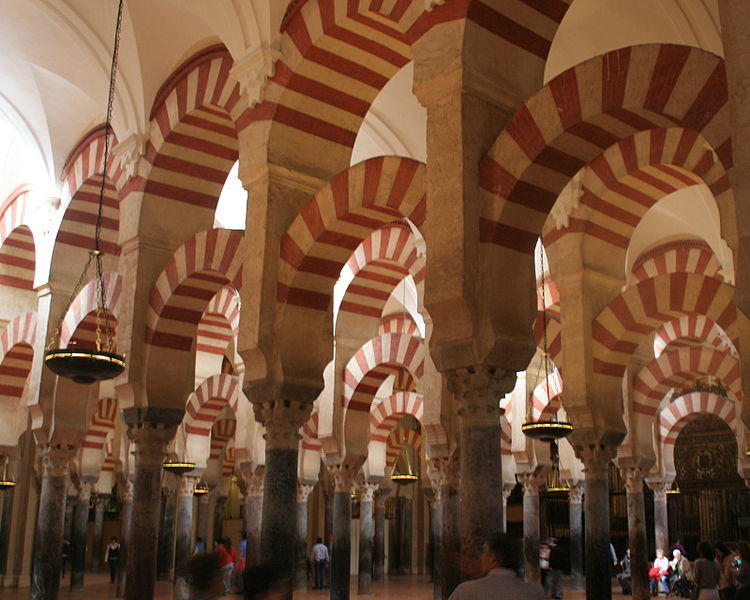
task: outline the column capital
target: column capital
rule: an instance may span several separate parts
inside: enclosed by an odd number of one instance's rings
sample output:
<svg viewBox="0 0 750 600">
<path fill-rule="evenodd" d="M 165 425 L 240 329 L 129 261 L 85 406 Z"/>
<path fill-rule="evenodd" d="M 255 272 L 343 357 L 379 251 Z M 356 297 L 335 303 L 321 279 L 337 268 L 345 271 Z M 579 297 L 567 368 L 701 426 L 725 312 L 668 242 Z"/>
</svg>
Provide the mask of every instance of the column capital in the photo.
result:
<svg viewBox="0 0 750 600">
<path fill-rule="evenodd" d="M 178 478 L 177 489 L 177 497 L 180 498 L 192 497 L 195 491 L 195 487 L 199 480 L 199 477 L 192 475 L 183 475 Z"/>
<path fill-rule="evenodd" d="M 264 478 L 265 466 L 259 466 L 251 471 L 241 471 L 241 476 L 245 484 L 247 497 L 262 497 L 264 488 Z"/>
<path fill-rule="evenodd" d="M 177 431 L 177 424 L 169 422 L 139 421 L 127 424 L 127 436 L 133 443 L 133 453 L 138 459 L 141 464 L 153 467 L 160 467 L 164 460 L 166 453 L 166 447 Z"/>
<path fill-rule="evenodd" d="M 358 488 L 359 498 L 360 502 L 366 502 L 373 503 L 374 496 L 379 487 L 379 483 L 363 480 L 358 483 Z"/>
<path fill-rule="evenodd" d="M 583 482 L 578 481 L 570 485 L 569 500 L 569 504 L 582 504 L 584 492 L 584 487 Z"/>
<path fill-rule="evenodd" d="M 542 468 L 538 468 L 530 472 L 522 472 L 516 474 L 517 478 L 523 489 L 524 496 L 538 496 L 542 485 L 546 482 L 546 469 Z"/>
<path fill-rule="evenodd" d="M 616 454 L 616 447 L 598 444 L 591 444 L 586 446 L 576 448 L 576 453 L 578 457 L 582 462 L 584 466 L 583 471 L 587 479 L 606 479 L 608 476 L 609 465 Z"/>
<path fill-rule="evenodd" d="M 329 473 L 333 479 L 335 491 L 336 493 L 351 492 L 352 486 L 355 478 L 359 470 L 359 465 L 355 466 L 344 463 L 339 464 L 326 465 Z"/>
<path fill-rule="evenodd" d="M 129 478 L 123 479 L 122 492 L 122 499 L 121 497 L 123 503 L 132 502 L 133 498 L 133 481 Z"/>
<path fill-rule="evenodd" d="M 50 444 L 39 447 L 38 452 L 42 459 L 42 471 L 44 476 L 57 477 L 66 477 L 69 471 L 69 464 L 76 454 L 77 448 L 70 445 Z"/>
<path fill-rule="evenodd" d="M 312 404 L 305 401 L 292 401 L 276 399 L 255 403 L 254 408 L 256 419 L 265 426 L 266 449 L 296 449 L 301 438 L 299 430 L 309 418 L 312 410 Z"/>
<path fill-rule="evenodd" d="M 297 484 L 297 493 L 296 500 L 298 504 L 307 504 L 309 497 L 315 488 L 315 483 L 306 483 L 298 481 Z"/>
<path fill-rule="evenodd" d="M 515 484 L 504 483 L 502 489 L 502 498 L 503 504 L 507 504 L 507 500 L 515 487 Z"/>
<path fill-rule="evenodd" d="M 107 494 L 97 493 L 95 497 L 95 506 L 96 510 L 103 510 L 107 502 L 110 498 L 112 494 Z"/>
<path fill-rule="evenodd" d="M 77 487 L 77 497 L 76 495 L 78 501 L 89 501 L 92 493 L 93 485 L 92 483 L 84 480 L 85 481 L 81 481 Z"/>
<path fill-rule="evenodd" d="M 643 485 L 645 474 L 645 470 L 639 467 L 629 466 L 627 467 L 620 467 L 620 473 L 624 480 L 627 493 L 630 494 L 643 493 Z"/>
<path fill-rule="evenodd" d="M 376 506 L 380 505 L 382 506 L 387 498 L 392 492 L 392 487 L 388 486 L 383 486 L 381 485 L 374 495 L 374 502 Z"/>
<path fill-rule="evenodd" d="M 442 491 L 443 487 L 448 487 L 452 489 L 458 489 L 459 477 L 459 462 L 455 453 L 447 457 L 438 457 L 428 459 L 428 465 L 427 472 L 436 500 L 442 499 Z"/>
<path fill-rule="evenodd" d="M 667 499 L 667 492 L 671 486 L 671 481 L 663 480 L 647 480 L 647 484 L 649 488 L 653 491 L 654 495 L 654 501 L 659 502 L 666 503 Z"/>
<path fill-rule="evenodd" d="M 503 412 L 499 407 L 499 399 L 514 388 L 516 377 L 515 372 L 487 365 L 479 365 L 470 367 L 451 370 L 446 373 L 449 390 L 453 393 L 457 401 L 459 418 L 475 421 L 479 424 L 487 422 L 495 422 Z"/>
</svg>

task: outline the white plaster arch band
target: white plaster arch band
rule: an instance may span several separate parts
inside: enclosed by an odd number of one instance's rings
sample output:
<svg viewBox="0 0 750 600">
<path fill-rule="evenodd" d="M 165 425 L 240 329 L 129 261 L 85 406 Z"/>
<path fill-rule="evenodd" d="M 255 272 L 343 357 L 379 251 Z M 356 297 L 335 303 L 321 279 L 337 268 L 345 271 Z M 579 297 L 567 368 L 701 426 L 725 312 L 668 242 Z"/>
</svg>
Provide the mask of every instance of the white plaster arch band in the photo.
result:
<svg viewBox="0 0 750 600">
<path fill-rule="evenodd" d="M 321 451 L 322 445 L 318 437 L 319 413 L 317 408 L 314 408 L 310 417 L 304 424 L 302 428 L 302 445 L 303 449 L 313 451 Z"/>
<path fill-rule="evenodd" d="M 277 301 L 322 311 L 328 310 L 334 284 L 355 250 L 372 232 L 396 220 L 407 218 L 419 227 L 423 224 L 426 208 L 425 179 L 425 165 L 411 159 L 395 157 L 377 157 L 362 162 L 338 174 L 319 191 L 301 211 L 281 240 L 279 278 L 277 289 Z"/>
<path fill-rule="evenodd" d="M 698 376 L 711 375 L 718 378 L 731 398 L 738 402 L 742 401 L 740 365 L 738 359 L 725 352 L 705 347 L 681 347 L 661 353 L 659 358 L 652 361 L 640 371 L 633 384 L 634 395 L 633 408 L 635 412 L 647 415 L 655 415 L 660 402 L 671 388 L 683 388 L 693 383 Z"/>
<path fill-rule="evenodd" d="M 547 217 L 563 187 L 585 166 L 593 162 L 605 150 L 641 131 L 662 130 L 676 127 L 700 133 L 715 151 L 718 158 L 725 167 L 731 166 L 731 135 L 724 64 L 721 59 L 705 51 L 684 46 L 653 44 L 619 49 L 584 62 L 556 77 L 534 95 L 516 112 L 481 163 L 481 185 L 487 194 L 480 226 L 480 241 L 527 253 L 532 252 Z M 713 163 L 711 152 L 705 161 Z"/>
<path fill-rule="evenodd" d="M 66 347 L 71 339 L 84 321 L 94 318 L 90 316 L 99 308 L 96 295 L 96 280 L 91 280 L 83 288 L 71 304 L 63 320 L 60 335 L 60 347 Z M 121 297 L 123 285 L 123 277 L 119 273 L 109 272 L 103 274 L 106 304 L 111 314 L 110 323 L 114 330 L 120 312 L 119 302 Z"/>
<path fill-rule="evenodd" d="M 31 198 L 33 191 L 32 187 L 24 185 L 17 188 L 11 193 L 0 208 L 0 263 L 2 270 L 0 277 L 0 284 L 10 287 L 29 291 L 33 291 L 36 267 L 36 247 L 33 231 L 33 222 L 34 208 Z"/>
<path fill-rule="evenodd" d="M 105 443 L 104 452 L 105 456 L 104 461 L 101 468 L 102 472 L 114 472 L 116 467 L 116 461 L 114 457 L 113 450 L 113 436 L 109 436 Z"/>
<path fill-rule="evenodd" d="M 535 387 L 532 396 L 532 420 L 540 420 L 545 415 L 554 415 L 562 406 L 560 401 L 563 391 L 563 380 L 558 370 L 554 369 L 548 376 Z"/>
<path fill-rule="evenodd" d="M 637 349 L 645 336 L 655 331 L 666 321 L 692 314 L 702 314 L 713 321 L 726 332 L 735 347 L 739 346 L 739 336 L 733 287 L 716 279 L 693 273 L 677 273 L 668 275 L 662 275 L 646 280 L 628 288 L 605 307 L 595 320 L 592 327 L 593 347 L 593 365 L 595 373 L 621 378 L 632 355 Z"/>
<path fill-rule="evenodd" d="M 224 355 L 230 343 L 236 338 L 239 329 L 240 303 L 238 291 L 230 286 L 225 286 L 214 295 L 202 315 L 198 325 L 197 334 L 197 351 L 217 355 Z"/>
<path fill-rule="evenodd" d="M 92 417 L 83 442 L 83 448 L 87 448 L 95 450 L 104 450 L 109 435 L 114 431 L 118 406 L 116 398 L 106 397 L 100 399 L 96 411 Z"/>
<path fill-rule="evenodd" d="M 224 459 L 222 465 L 222 476 L 226 478 L 231 477 L 235 471 L 236 463 L 236 450 L 234 446 L 230 446 L 225 449 L 224 454 Z"/>
<path fill-rule="evenodd" d="M 726 422 L 735 436 L 737 435 L 737 416 L 735 402 L 725 397 L 705 392 L 693 392 L 682 396 L 671 402 L 660 411 L 659 418 L 659 431 L 662 444 L 666 446 L 674 446 L 680 433 L 688 422 L 690 416 L 699 413 L 713 414 Z"/>
<path fill-rule="evenodd" d="M 92 129 L 81 138 L 69 155 L 62 169 L 62 179 L 67 185 L 68 191 L 71 198 L 75 196 L 85 182 L 94 179 L 100 182 L 103 169 L 104 139 L 105 125 L 103 124 Z M 113 187 L 115 197 L 117 197 L 127 178 L 120 162 L 109 158 L 107 176 L 108 180 Z M 110 144 L 113 149 L 118 142 L 115 134 L 112 130 Z"/>
<path fill-rule="evenodd" d="M 400 314 L 392 314 L 382 318 L 378 330 L 378 335 L 382 335 L 390 333 L 400 333 L 406 335 L 412 335 L 419 336 L 420 332 L 418 326 L 412 317 L 407 313 L 405 316 Z"/>
<path fill-rule="evenodd" d="M 372 372 L 382 365 L 387 366 L 399 366 L 405 368 L 417 381 L 424 375 L 424 342 L 421 338 L 399 334 L 386 334 L 366 342 L 349 361 L 344 371 L 344 390 L 341 400 L 344 410 L 370 411 L 372 398 L 378 389 L 359 389 L 364 379 Z"/>
<path fill-rule="evenodd" d="M 386 445 L 386 471 L 393 467 L 402 449 L 408 446 L 413 446 L 418 457 L 422 447 L 422 438 L 420 433 L 412 429 L 399 428 L 392 431 L 388 438 Z M 413 468 L 417 465 L 412 465 Z"/>
<path fill-rule="evenodd" d="M 208 436 L 221 411 L 228 405 L 236 416 L 239 397 L 239 385 L 236 377 L 228 374 L 220 374 L 206 379 L 190 396 L 186 404 L 185 429 L 188 434 Z"/>
<path fill-rule="evenodd" d="M 213 425 L 211 429 L 211 438 L 209 459 L 218 459 L 226 447 L 229 442 L 235 436 L 237 424 L 234 419 L 218 419 Z"/>
<path fill-rule="evenodd" d="M 400 391 L 373 403 L 370 412 L 370 441 L 386 442 L 391 431 L 400 420 L 406 415 L 411 415 L 421 423 L 424 415 L 424 399 L 422 394 L 406 391 Z"/>
<path fill-rule="evenodd" d="M 35 312 L 28 312 L 17 316 L 7 324 L 0 335 L 0 394 L 20 399 L 22 397 L 28 375 L 31 370 L 37 333 L 37 316 Z"/>
<path fill-rule="evenodd" d="M 693 346 L 708 344 L 718 349 L 727 351 L 733 356 L 738 356 L 738 351 L 723 329 L 712 320 L 701 314 L 689 314 L 662 324 L 656 332 L 654 339 L 654 354 L 657 359 L 668 347 Z"/>
<path fill-rule="evenodd" d="M 660 275 L 681 272 L 688 272 L 704 274 L 710 277 L 720 278 L 721 264 L 710 247 L 703 240 L 690 240 L 671 241 L 651 249 L 642 255 L 636 260 L 631 269 L 631 280 L 636 283 Z"/>
<path fill-rule="evenodd" d="M 190 351 L 199 321 L 206 307 L 217 291 L 229 283 L 236 288 L 240 288 L 242 256 L 241 248 L 243 237 L 236 231 L 211 229 L 195 235 L 176 251 L 157 280 L 150 298 L 146 329 L 146 342 L 152 345 L 182 351 Z"/>
</svg>

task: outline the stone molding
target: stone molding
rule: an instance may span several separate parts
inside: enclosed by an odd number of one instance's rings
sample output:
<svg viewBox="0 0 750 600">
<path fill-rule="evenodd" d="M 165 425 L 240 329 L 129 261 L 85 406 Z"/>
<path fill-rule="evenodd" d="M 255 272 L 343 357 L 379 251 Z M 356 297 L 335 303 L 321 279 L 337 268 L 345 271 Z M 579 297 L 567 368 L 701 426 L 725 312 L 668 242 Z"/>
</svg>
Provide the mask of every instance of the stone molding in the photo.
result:
<svg viewBox="0 0 750 600">
<path fill-rule="evenodd" d="M 356 466 L 344 463 L 341 464 L 327 465 L 327 469 L 333 480 L 335 493 L 350 493 L 352 489 L 355 478 L 359 470 L 359 465 Z"/>
<path fill-rule="evenodd" d="M 582 504 L 584 493 L 584 486 L 582 482 L 578 482 L 571 485 L 569 495 L 569 504 Z"/>
<path fill-rule="evenodd" d="M 499 407 L 499 399 L 514 388 L 516 377 L 515 372 L 508 372 L 503 369 L 486 365 L 477 366 L 452 370 L 446 373 L 449 389 L 454 395 L 458 404 L 458 417 L 475 425 L 490 424 L 496 424 L 498 417 L 504 413 Z"/>
<path fill-rule="evenodd" d="M 363 480 L 358 483 L 358 489 L 359 499 L 360 503 L 373 503 L 374 496 L 379 487 L 379 483 L 371 482 L 365 481 L 367 480 Z"/>
<path fill-rule="evenodd" d="M 147 140 L 147 136 L 140 134 L 132 134 L 117 144 L 112 150 L 114 160 L 114 164 L 120 166 L 124 175 L 126 181 L 138 174 L 138 167 L 141 159 L 145 153 L 145 145 Z"/>
<path fill-rule="evenodd" d="M 637 467 L 623 467 L 619 469 L 624 481 L 627 493 L 628 494 L 634 494 L 643 493 L 643 485 L 645 474 L 644 469 Z"/>
<path fill-rule="evenodd" d="M 307 504 L 309 497 L 315 488 L 315 483 L 304 483 L 297 481 L 297 489 L 296 502 L 299 504 Z"/>
<path fill-rule="evenodd" d="M 140 465 L 160 469 L 166 455 L 166 448 L 176 433 L 177 425 L 172 423 L 140 421 L 128 424 L 127 433 L 128 437 L 133 443 L 133 454 Z"/>
<path fill-rule="evenodd" d="M 541 488 L 546 481 L 546 469 L 541 469 L 541 468 L 534 471 L 517 473 L 518 482 L 522 485 L 524 496 L 538 497 Z"/>
<path fill-rule="evenodd" d="M 671 486 L 671 482 L 664 480 L 653 480 L 651 481 L 647 481 L 649 488 L 653 491 L 654 497 L 654 502 L 667 503 L 667 492 Z"/>
<path fill-rule="evenodd" d="M 615 446 L 607 446 L 599 444 L 592 444 L 582 448 L 579 448 L 577 453 L 584 466 L 583 470 L 586 479 L 606 479 L 608 475 L 609 464 L 615 456 L 617 450 Z"/>
<path fill-rule="evenodd" d="M 266 46 L 258 48 L 236 61 L 235 66 L 230 70 L 230 75 L 239 85 L 240 93 L 244 96 L 248 107 L 253 108 L 261 101 L 269 80 L 275 75 L 275 64 L 281 56 L 281 52 L 277 48 Z"/>
<path fill-rule="evenodd" d="M 77 451 L 76 446 L 66 445 L 51 445 L 40 446 L 38 453 L 42 460 L 42 468 L 43 476 L 56 477 L 66 477 L 69 472 L 69 464 L 74 457 Z"/>
<path fill-rule="evenodd" d="M 265 466 L 258 466 L 252 471 L 242 471 L 241 476 L 245 483 L 246 491 L 246 497 L 262 497 L 264 490 L 264 478 Z"/>
<path fill-rule="evenodd" d="M 457 491 L 459 484 L 459 462 L 455 454 L 448 457 L 429 458 L 427 472 L 436 501 L 442 499 L 442 489 L 447 488 Z"/>
<path fill-rule="evenodd" d="M 183 475 L 179 477 L 177 487 L 177 498 L 193 497 L 195 487 L 199 480 L 198 477 L 191 475 Z"/>
<path fill-rule="evenodd" d="M 255 417 L 265 426 L 266 449 L 276 449 L 297 450 L 301 437 L 299 430 L 309 418 L 312 410 L 312 404 L 305 402 L 278 400 L 273 400 L 255 404 Z"/>
</svg>

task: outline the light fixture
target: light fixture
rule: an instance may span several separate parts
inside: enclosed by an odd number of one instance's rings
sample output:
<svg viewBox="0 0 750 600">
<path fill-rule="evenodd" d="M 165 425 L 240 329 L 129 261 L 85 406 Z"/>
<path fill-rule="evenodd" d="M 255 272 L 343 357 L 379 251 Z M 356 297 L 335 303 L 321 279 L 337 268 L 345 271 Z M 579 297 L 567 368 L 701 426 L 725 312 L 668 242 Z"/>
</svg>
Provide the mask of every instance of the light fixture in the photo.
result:
<svg viewBox="0 0 750 600">
<path fill-rule="evenodd" d="M 5 461 L 2 477 L 0 480 L 0 491 L 2 491 L 14 488 L 16 486 L 16 482 L 11 478 L 7 475 L 9 458 L 6 456 Z"/>
<path fill-rule="evenodd" d="M 667 489 L 666 494 L 671 495 L 677 495 L 681 493 L 681 492 L 677 483 L 675 479 L 672 484 L 668 490 Z"/>
<path fill-rule="evenodd" d="M 391 480 L 396 483 L 403 486 L 412 484 L 418 480 L 418 475 L 415 474 L 409 459 L 408 447 L 406 445 L 406 436 L 405 431 L 401 428 L 401 451 L 394 465 L 393 471 L 391 475 Z M 405 469 L 399 469 L 399 462 L 402 457 L 405 464 Z"/>
<path fill-rule="evenodd" d="M 209 493 L 209 489 L 205 481 L 201 480 L 196 486 L 194 492 L 194 496 L 201 496 L 205 495 Z"/>
<path fill-rule="evenodd" d="M 570 491 L 570 486 L 565 483 L 561 478 L 560 474 L 559 453 L 556 443 L 550 443 L 550 449 L 552 462 L 552 466 L 548 474 L 545 489 L 546 493 L 566 493 Z"/>
<path fill-rule="evenodd" d="M 99 191 L 98 210 L 95 226 L 95 239 L 94 248 L 89 251 L 89 257 L 59 322 L 57 327 L 46 348 L 44 360 L 46 366 L 57 375 L 72 379 L 75 383 L 86 384 L 114 378 L 123 372 L 125 367 L 125 357 L 114 352 L 114 343 L 106 297 L 102 260 L 104 254 L 101 248 L 101 232 L 103 207 L 109 151 L 111 124 L 123 8 L 123 0 L 119 0 L 114 42 L 110 73 L 109 88 L 104 134 L 104 146 L 102 170 L 102 178 Z M 55 343 L 59 344 L 63 321 L 72 303 L 88 280 L 88 272 L 92 262 L 95 266 L 96 326 L 96 349 L 55 348 Z"/>
<path fill-rule="evenodd" d="M 570 422 L 557 420 L 557 413 L 544 420 L 534 421 L 532 412 L 534 403 L 530 400 L 527 413 L 526 422 L 521 425 L 522 432 L 528 437 L 545 442 L 549 442 L 566 437 L 574 430 Z M 548 401 L 552 396 L 552 387 L 550 381 L 550 376 L 554 371 L 550 369 L 550 357 L 548 349 L 547 328 L 546 295 L 544 259 L 544 248 L 540 240 L 540 270 L 542 282 L 541 291 L 542 307 L 542 330 L 543 342 L 542 363 L 544 367 L 544 385 L 546 389 Z"/>
<path fill-rule="evenodd" d="M 196 464 L 192 462 L 180 461 L 167 460 L 163 462 L 162 467 L 164 471 L 172 473 L 179 476 L 183 475 L 193 470 L 196 466 Z"/>
</svg>

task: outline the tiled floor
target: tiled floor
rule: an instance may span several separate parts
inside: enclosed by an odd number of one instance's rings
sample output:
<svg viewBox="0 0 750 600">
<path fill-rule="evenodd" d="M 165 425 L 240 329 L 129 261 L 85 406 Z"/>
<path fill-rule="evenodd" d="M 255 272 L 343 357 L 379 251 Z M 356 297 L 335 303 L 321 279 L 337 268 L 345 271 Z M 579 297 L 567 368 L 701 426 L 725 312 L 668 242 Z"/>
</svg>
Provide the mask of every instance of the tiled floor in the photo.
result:
<svg viewBox="0 0 750 600">
<path fill-rule="evenodd" d="M 374 600 L 395 599 L 402 600 L 432 600 L 432 586 L 425 578 L 413 576 L 392 576 L 385 582 L 373 582 L 373 595 L 366 597 Z M 71 592 L 67 590 L 67 580 L 63 581 L 58 600 L 100 600 L 114 598 L 114 586 L 110 585 L 107 576 L 87 574 L 83 591 Z M 6 589 L 0 591 L 0 600 L 27 600 L 30 596 L 30 590 L 14 590 Z M 171 583 L 165 582 L 158 582 L 155 600 L 173 600 Z M 308 590 L 296 592 L 293 597 L 303 599 L 323 599 L 329 597 L 329 590 L 318 591 Z M 573 591 L 566 588 L 565 596 L 566 600 L 582 600 L 586 597 L 583 591 Z M 356 579 L 352 579 L 351 598 L 357 597 Z M 613 593 L 613 598 L 625 598 L 618 593 Z M 228 599 L 241 597 L 233 594 Z"/>
</svg>

